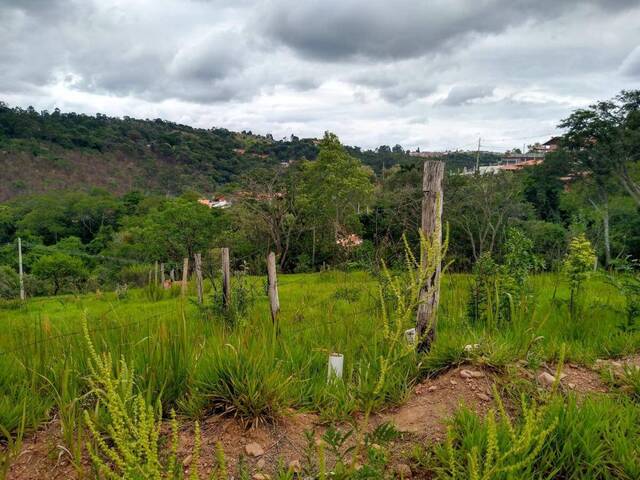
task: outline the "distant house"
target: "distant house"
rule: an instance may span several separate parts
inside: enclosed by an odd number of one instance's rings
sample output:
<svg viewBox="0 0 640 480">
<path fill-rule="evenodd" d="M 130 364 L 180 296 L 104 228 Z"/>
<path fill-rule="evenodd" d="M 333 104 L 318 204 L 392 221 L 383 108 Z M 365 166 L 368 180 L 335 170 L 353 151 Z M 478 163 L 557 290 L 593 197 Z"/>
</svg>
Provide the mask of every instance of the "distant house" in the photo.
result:
<svg viewBox="0 0 640 480">
<path fill-rule="evenodd" d="M 426 158 L 438 158 L 446 156 L 449 152 L 427 151 L 412 151 L 414 152 L 409 152 L 409 155 L 413 157 Z"/>
<path fill-rule="evenodd" d="M 491 165 L 487 166 L 479 166 L 478 173 L 482 175 L 489 174 L 496 174 L 501 170 L 500 165 Z M 475 169 L 465 167 L 462 172 L 462 175 L 471 175 L 475 174 Z"/>
<path fill-rule="evenodd" d="M 500 171 L 517 171 L 527 167 L 529 167 L 541 164 L 545 160 L 542 158 L 533 158 L 526 160 L 520 161 L 516 163 L 507 163 L 499 165 L 498 167 Z"/>
<path fill-rule="evenodd" d="M 540 161 L 544 160 L 545 153 L 530 151 L 522 154 L 518 153 L 506 153 L 503 157 L 501 161 L 501 165 L 512 165 L 535 161 Z"/>
<path fill-rule="evenodd" d="M 199 203 L 208 207 L 209 208 L 220 208 L 222 209 L 230 207 L 233 203 L 229 200 L 228 200 L 223 196 L 217 196 L 212 199 L 202 198 L 198 200 L 198 204 Z"/>
<path fill-rule="evenodd" d="M 344 248 L 353 248 L 361 245 L 363 242 L 362 238 L 358 235 L 354 233 L 340 236 L 336 239 L 336 244 Z"/>
</svg>

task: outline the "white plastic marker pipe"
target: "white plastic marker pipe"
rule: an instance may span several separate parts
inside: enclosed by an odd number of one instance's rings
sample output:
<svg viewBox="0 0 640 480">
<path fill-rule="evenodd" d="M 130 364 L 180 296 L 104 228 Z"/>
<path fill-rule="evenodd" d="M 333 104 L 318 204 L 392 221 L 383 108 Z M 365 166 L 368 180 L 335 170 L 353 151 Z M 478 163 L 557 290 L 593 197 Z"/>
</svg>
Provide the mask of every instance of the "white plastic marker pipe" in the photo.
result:
<svg viewBox="0 0 640 480">
<path fill-rule="evenodd" d="M 414 345 L 415 344 L 416 336 L 416 331 L 415 327 L 410 329 L 406 329 L 404 333 L 406 342 L 410 345 Z"/>
<path fill-rule="evenodd" d="M 329 355 L 328 366 L 328 382 L 336 379 L 342 379 L 343 373 L 344 355 L 337 353 L 333 353 Z"/>
</svg>

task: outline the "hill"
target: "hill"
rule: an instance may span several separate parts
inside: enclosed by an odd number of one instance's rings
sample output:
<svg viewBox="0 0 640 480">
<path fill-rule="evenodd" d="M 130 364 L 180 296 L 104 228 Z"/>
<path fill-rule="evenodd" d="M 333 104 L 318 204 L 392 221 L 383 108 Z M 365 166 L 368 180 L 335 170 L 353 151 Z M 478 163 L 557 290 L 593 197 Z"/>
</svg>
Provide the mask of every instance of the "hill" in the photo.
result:
<svg viewBox="0 0 640 480">
<path fill-rule="evenodd" d="M 188 189 L 211 192 L 232 181 L 240 175 L 257 167 L 271 166 L 298 159 L 315 159 L 318 151 L 316 139 L 301 139 L 292 135 L 289 139 L 275 140 L 271 135 L 261 136 L 246 132 L 237 133 L 221 128 L 201 129 L 158 119 L 148 120 L 109 117 L 100 113 L 94 116 L 74 113 L 62 113 L 57 109 L 52 112 L 10 107 L 0 102 L 0 170 L 2 174 L 0 185 L 0 202 L 16 196 L 67 188 L 80 190 L 98 187 L 116 193 L 138 190 L 157 193 L 176 194 Z M 375 151 L 349 147 L 350 152 L 378 172 L 394 164 L 410 163 L 415 161 L 398 146 L 393 149 L 383 146 Z"/>
</svg>

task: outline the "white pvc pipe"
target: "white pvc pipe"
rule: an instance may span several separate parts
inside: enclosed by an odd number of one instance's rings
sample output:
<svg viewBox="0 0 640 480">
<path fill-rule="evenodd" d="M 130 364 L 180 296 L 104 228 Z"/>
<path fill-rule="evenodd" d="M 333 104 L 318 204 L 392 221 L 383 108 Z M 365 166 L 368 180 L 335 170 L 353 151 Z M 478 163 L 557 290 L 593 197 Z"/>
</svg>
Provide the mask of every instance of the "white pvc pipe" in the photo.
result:
<svg viewBox="0 0 640 480">
<path fill-rule="evenodd" d="M 328 380 L 330 381 L 336 379 L 342 379 L 343 373 L 344 355 L 337 353 L 333 353 L 329 355 L 328 366 Z"/>
<path fill-rule="evenodd" d="M 416 331 L 415 327 L 410 329 L 406 329 L 404 333 L 407 344 L 411 345 L 415 344 L 416 336 Z"/>
</svg>

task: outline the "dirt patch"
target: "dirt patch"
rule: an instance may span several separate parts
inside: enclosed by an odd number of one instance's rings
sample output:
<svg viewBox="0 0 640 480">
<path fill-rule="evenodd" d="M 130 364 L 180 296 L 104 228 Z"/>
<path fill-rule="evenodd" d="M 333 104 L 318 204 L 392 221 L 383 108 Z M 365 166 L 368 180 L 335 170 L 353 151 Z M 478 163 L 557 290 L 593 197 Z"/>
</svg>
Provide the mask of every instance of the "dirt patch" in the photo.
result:
<svg viewBox="0 0 640 480">
<path fill-rule="evenodd" d="M 232 418 L 212 416 L 201 422 L 201 452 L 198 466 L 200 474 L 207 478 L 216 466 L 216 451 L 218 442 L 222 444 L 229 472 L 235 472 L 239 458 L 243 456 L 250 471 L 254 472 L 272 470 L 279 460 L 283 460 L 285 465 L 294 460 L 301 460 L 306 444 L 304 432 L 318 426 L 318 421 L 316 415 L 292 412 L 273 425 L 264 425 L 248 430 L 238 421 Z M 82 478 L 71 463 L 60 438 L 60 425 L 58 421 L 53 421 L 24 441 L 22 451 L 11 467 L 8 479 L 33 480 L 50 479 L 54 480 Z M 195 437 L 192 422 L 183 422 L 190 424 L 179 431 L 180 442 L 179 455 L 184 467 L 185 473 L 189 473 Z M 260 445 L 264 453 L 258 456 L 247 455 L 245 447 L 252 442 Z M 86 457 L 82 463 L 85 474 L 91 472 L 90 461 Z M 169 425 L 163 425 L 163 431 L 169 432 Z"/>
<path fill-rule="evenodd" d="M 203 421 L 201 427 L 202 444 L 201 451 L 201 460 L 199 466 L 200 474 L 204 473 L 206 478 L 216 466 L 216 451 L 218 441 L 222 445 L 229 472 L 235 472 L 239 460 L 242 456 L 251 472 L 270 471 L 281 461 L 286 465 L 295 460 L 301 461 L 306 444 L 305 431 L 312 430 L 319 427 L 317 415 L 292 412 L 274 425 L 262 425 L 252 429 L 247 429 L 236 419 L 216 416 L 210 417 Z M 188 458 L 193 449 L 194 436 L 192 427 L 181 431 L 181 458 Z M 246 446 L 256 443 L 264 453 L 254 456 L 247 453 Z M 185 464 L 185 473 L 189 472 L 190 466 L 188 460 Z"/>
<path fill-rule="evenodd" d="M 583 394 L 588 393 L 605 393 L 609 390 L 603 381 L 599 373 L 587 367 L 573 364 L 563 366 L 562 373 L 567 376 L 562 378 L 561 385 L 565 390 L 572 391 Z M 555 372 L 550 373 L 555 374 Z"/>
<path fill-rule="evenodd" d="M 446 421 L 460 406 L 464 406 L 480 414 L 485 414 L 493 404 L 493 398 L 492 387 L 495 381 L 495 373 L 466 366 L 452 370 L 435 378 L 427 380 L 416 387 L 412 396 L 406 403 L 396 408 L 383 412 L 375 417 L 375 422 L 389 421 L 395 424 L 400 431 L 410 433 L 417 438 L 438 441 L 442 439 L 446 431 Z M 465 373 L 470 372 L 475 376 L 470 376 Z"/>
<path fill-rule="evenodd" d="M 61 427 L 59 421 L 54 420 L 24 440 L 22 449 L 18 457 L 13 463 L 9 472 L 8 479 L 33 480 L 49 479 L 56 480 L 79 478 L 78 473 L 70 461 L 70 456 L 64 448 L 61 438 Z M 89 464 L 88 459 L 84 459 L 83 464 L 85 470 L 89 471 Z"/>
</svg>

